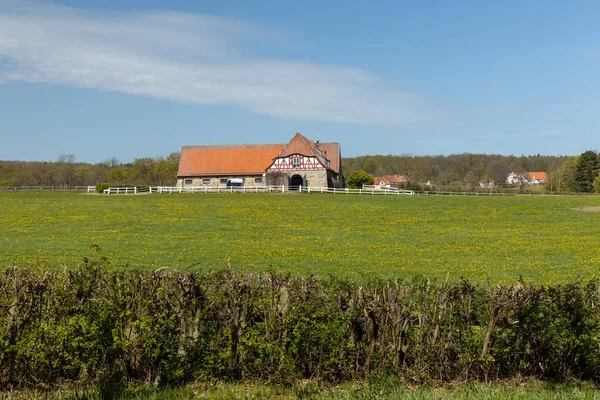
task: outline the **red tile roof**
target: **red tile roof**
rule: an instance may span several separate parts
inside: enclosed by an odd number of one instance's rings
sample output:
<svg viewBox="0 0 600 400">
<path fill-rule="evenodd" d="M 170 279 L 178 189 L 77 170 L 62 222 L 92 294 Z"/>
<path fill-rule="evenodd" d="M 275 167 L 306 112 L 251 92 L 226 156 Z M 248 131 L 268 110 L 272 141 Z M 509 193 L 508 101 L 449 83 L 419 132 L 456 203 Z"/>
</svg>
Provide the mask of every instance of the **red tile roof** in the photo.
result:
<svg viewBox="0 0 600 400">
<path fill-rule="evenodd" d="M 270 144 L 268 145 L 236 145 L 214 146 L 186 146 L 182 148 L 181 158 L 178 173 L 179 177 L 190 176 L 245 175 L 263 174 L 266 168 L 271 164 L 272 160 L 281 150 L 286 145 L 280 144 Z"/>
<path fill-rule="evenodd" d="M 335 142 L 331 143 L 320 143 L 319 148 L 322 152 L 324 157 L 330 161 L 330 168 L 337 173 L 341 173 L 341 148 L 340 143 Z"/>
<path fill-rule="evenodd" d="M 545 172 L 527 172 L 527 180 L 530 181 L 536 180 L 540 181 L 543 180 L 547 180 L 547 173 Z"/>
<path fill-rule="evenodd" d="M 296 133 L 290 141 L 281 151 L 277 156 L 277 158 L 282 157 L 286 157 L 295 154 L 300 154 L 306 156 L 320 156 L 320 154 L 316 153 L 314 143 L 299 133 Z"/>
<path fill-rule="evenodd" d="M 394 184 L 398 184 L 404 182 L 405 180 L 404 176 L 396 175 L 387 175 L 389 176 L 374 177 L 374 185 L 378 185 L 382 182 L 387 185 Z"/>
<path fill-rule="evenodd" d="M 330 162 L 330 168 L 339 174 L 341 168 L 341 152 L 339 143 L 321 143 L 318 147 L 311 141 L 297 132 L 288 144 L 244 145 L 200 146 L 184 146 L 182 150 L 178 173 L 178 177 L 205 176 L 256 175 L 264 173 L 276 157 L 283 157 L 295 154 L 319 157 L 324 163 L 323 158 L 327 158 Z"/>
</svg>

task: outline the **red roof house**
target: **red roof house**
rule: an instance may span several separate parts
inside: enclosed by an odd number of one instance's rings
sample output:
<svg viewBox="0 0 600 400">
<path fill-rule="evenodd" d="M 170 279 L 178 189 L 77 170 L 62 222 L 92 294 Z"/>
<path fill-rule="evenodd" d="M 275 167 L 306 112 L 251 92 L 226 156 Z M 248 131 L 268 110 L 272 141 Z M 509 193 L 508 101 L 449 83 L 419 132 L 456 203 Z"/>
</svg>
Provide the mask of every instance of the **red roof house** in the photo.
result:
<svg viewBox="0 0 600 400">
<path fill-rule="evenodd" d="M 289 186 L 319 186 L 336 187 L 343 186 L 343 177 L 341 173 L 341 148 L 339 143 L 316 143 L 297 132 L 292 139 L 286 144 L 241 145 L 193 146 L 183 146 L 178 173 L 178 185 L 183 186 L 217 185 L 226 184 L 229 179 L 243 179 L 245 186 L 252 186 L 258 184 L 267 184 L 268 178 L 277 175 L 278 179 L 282 176 L 288 177 L 280 183 Z"/>
</svg>

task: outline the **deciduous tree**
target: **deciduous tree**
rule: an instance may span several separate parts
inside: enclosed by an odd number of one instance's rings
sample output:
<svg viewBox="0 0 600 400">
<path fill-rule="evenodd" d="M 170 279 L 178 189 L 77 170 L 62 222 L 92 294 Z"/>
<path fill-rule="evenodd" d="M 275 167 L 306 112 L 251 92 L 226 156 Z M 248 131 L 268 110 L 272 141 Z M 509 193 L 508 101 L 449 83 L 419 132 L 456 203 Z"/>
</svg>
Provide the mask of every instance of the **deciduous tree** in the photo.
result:
<svg viewBox="0 0 600 400">
<path fill-rule="evenodd" d="M 361 188 L 365 185 L 371 185 L 375 182 L 372 176 L 364 171 L 360 171 L 356 171 L 351 174 L 347 181 L 347 186 L 350 188 Z"/>
</svg>

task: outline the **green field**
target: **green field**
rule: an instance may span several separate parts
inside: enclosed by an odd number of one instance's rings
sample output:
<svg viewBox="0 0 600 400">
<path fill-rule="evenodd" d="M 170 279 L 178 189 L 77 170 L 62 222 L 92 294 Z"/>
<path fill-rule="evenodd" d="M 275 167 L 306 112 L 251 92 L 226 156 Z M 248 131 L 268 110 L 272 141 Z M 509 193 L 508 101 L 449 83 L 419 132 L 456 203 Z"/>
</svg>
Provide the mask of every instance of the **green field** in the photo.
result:
<svg viewBox="0 0 600 400">
<path fill-rule="evenodd" d="M 114 196 L 62 193 L 0 193 L 0 267 L 37 263 L 54 266 L 78 264 L 89 252 L 89 245 L 98 245 L 114 266 L 137 266 L 145 268 L 172 267 L 189 271 L 222 268 L 229 258 L 233 266 L 242 270 L 327 274 L 353 278 L 375 276 L 408 279 L 417 274 L 438 278 L 467 278 L 478 281 L 513 282 L 520 276 L 531 282 L 557 283 L 600 276 L 600 212 L 583 212 L 580 208 L 600 206 L 600 197 L 484 197 L 378 196 L 301 194 L 193 194 Z"/>
<path fill-rule="evenodd" d="M 521 383 L 513 382 L 504 382 L 488 384 L 478 383 L 451 385 L 444 387 L 427 387 L 403 385 L 398 382 L 388 382 L 371 386 L 361 382 L 328 387 L 320 387 L 318 382 L 302 382 L 295 387 L 283 387 L 258 383 L 250 384 L 232 384 L 194 385 L 173 389 L 164 389 L 152 387 L 144 387 L 123 390 L 119 393 L 109 393 L 117 400 L 163 400 L 172 399 L 183 400 L 206 399 L 222 400 L 243 399 L 267 399 L 284 400 L 305 399 L 338 400 L 359 399 L 438 400 L 451 399 L 456 400 L 473 399 L 496 400 L 536 400 L 599 399 L 600 395 L 593 386 L 576 383 L 569 385 L 529 381 Z M 5 394 L 0 391 L 0 398 L 20 400 L 43 399 L 80 400 L 78 399 L 98 400 L 110 397 L 97 389 L 65 388 L 65 389 L 46 392 L 24 391 L 12 391 Z"/>
</svg>

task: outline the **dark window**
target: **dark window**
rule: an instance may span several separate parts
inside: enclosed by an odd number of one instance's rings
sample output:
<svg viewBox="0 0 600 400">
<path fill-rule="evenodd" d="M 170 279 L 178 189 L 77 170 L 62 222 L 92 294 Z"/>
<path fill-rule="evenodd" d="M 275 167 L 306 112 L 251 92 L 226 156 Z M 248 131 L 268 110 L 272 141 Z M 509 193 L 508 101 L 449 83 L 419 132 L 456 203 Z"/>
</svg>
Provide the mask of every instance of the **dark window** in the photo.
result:
<svg viewBox="0 0 600 400">
<path fill-rule="evenodd" d="M 211 181 L 210 178 L 205 178 L 201 181 L 203 181 L 203 185 L 209 185 Z"/>
<path fill-rule="evenodd" d="M 262 177 L 258 177 L 256 178 L 255 179 L 255 183 L 261 183 L 263 182 L 263 178 Z"/>
<path fill-rule="evenodd" d="M 185 179 L 184 182 L 184 184 L 192 184 L 193 182 L 193 180 L 191 179 Z"/>
<path fill-rule="evenodd" d="M 227 184 L 228 180 L 227 178 L 221 178 L 220 181 L 221 184 Z"/>
</svg>

